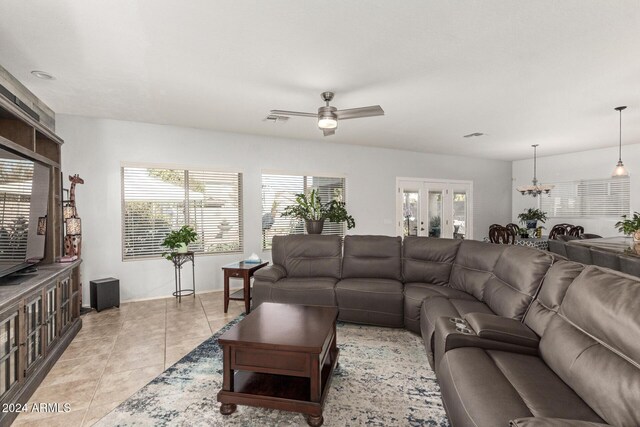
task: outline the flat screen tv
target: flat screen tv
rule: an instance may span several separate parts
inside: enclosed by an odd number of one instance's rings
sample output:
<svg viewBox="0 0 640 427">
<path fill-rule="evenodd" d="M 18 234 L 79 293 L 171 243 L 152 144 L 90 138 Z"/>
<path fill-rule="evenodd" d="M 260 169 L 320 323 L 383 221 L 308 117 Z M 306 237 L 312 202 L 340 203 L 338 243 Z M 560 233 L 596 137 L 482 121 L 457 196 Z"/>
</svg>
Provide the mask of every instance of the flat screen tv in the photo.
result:
<svg viewBox="0 0 640 427">
<path fill-rule="evenodd" d="M 50 171 L 49 167 L 4 149 L 0 149 L 0 278 L 29 266 L 35 264 L 44 258 L 45 249 L 47 214 L 49 195 L 49 181 Z"/>
</svg>

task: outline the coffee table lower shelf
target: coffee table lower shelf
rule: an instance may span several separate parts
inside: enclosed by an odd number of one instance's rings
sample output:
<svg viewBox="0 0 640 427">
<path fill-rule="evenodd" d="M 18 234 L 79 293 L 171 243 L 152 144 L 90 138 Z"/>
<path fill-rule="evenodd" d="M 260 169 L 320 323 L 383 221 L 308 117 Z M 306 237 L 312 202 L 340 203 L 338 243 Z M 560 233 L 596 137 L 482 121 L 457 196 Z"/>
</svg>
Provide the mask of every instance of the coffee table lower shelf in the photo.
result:
<svg viewBox="0 0 640 427">
<path fill-rule="evenodd" d="M 234 412 L 237 404 L 267 408 L 301 413 L 307 415 L 307 423 L 312 426 L 317 427 L 323 424 L 322 412 L 324 404 L 335 368 L 337 364 L 340 349 L 335 348 L 326 359 L 321 375 L 321 397 L 319 402 L 310 401 L 310 378 L 262 373 L 249 371 L 235 371 L 233 391 L 220 390 L 216 398 L 222 405 L 220 410 L 225 416 Z"/>
</svg>

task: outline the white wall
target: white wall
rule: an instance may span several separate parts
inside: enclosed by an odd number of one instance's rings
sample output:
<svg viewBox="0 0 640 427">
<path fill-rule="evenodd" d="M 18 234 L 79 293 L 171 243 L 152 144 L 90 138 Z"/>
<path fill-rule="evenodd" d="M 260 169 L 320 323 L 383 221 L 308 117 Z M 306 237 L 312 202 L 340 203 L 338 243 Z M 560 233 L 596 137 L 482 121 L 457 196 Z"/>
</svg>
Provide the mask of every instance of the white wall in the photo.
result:
<svg viewBox="0 0 640 427">
<path fill-rule="evenodd" d="M 612 147 L 605 149 L 593 150 L 568 154 L 538 158 L 537 175 L 541 183 L 547 183 L 573 181 L 581 179 L 600 179 L 610 177 L 618 160 L 618 147 Z M 517 215 L 522 212 L 525 208 L 538 206 L 539 198 L 521 195 L 514 190 L 517 186 L 530 184 L 533 174 L 533 159 L 528 160 L 516 161 L 512 162 L 513 185 L 513 199 L 512 220 L 517 223 Z M 631 207 L 632 211 L 640 211 L 640 144 L 623 146 L 622 157 L 624 163 L 630 173 L 630 185 Z M 584 226 L 585 232 L 606 236 L 614 236 L 619 234 L 614 225 L 620 218 L 602 219 L 580 218 L 551 218 L 545 225 L 547 234 L 553 225 L 565 222 Z"/>
<path fill-rule="evenodd" d="M 511 215 L 511 166 L 509 162 L 448 156 L 338 144 L 327 141 L 318 142 L 273 138 L 140 123 L 59 115 L 56 122 L 57 132 L 65 141 L 63 148 L 63 171 L 66 175 L 78 173 L 86 182 L 76 190 L 78 212 L 83 221 L 83 238 L 82 249 L 85 304 L 88 293 L 89 280 L 112 276 L 120 279 L 122 300 L 151 298 L 170 295 L 174 285 L 172 265 L 164 259 L 122 262 L 121 257 L 121 162 L 140 162 L 193 167 L 236 169 L 243 173 L 244 207 L 245 257 L 254 252 L 270 260 L 270 252 L 261 252 L 261 171 L 266 170 L 305 174 L 341 174 L 347 177 L 347 207 L 358 223 L 351 233 L 395 235 L 395 184 L 397 176 L 472 180 L 474 184 L 474 221 L 476 238 L 482 238 L 491 222 L 508 222 Z M 221 266 L 242 258 L 239 254 L 196 257 L 196 285 L 199 290 L 222 289 Z"/>
</svg>

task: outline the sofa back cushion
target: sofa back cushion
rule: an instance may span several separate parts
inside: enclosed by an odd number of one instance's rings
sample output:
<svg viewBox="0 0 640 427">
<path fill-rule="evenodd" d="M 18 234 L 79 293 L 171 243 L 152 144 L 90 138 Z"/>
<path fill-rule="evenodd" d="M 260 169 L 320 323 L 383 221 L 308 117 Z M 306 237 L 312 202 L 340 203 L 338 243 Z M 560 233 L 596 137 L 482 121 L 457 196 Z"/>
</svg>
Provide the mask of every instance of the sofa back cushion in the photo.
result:
<svg viewBox="0 0 640 427">
<path fill-rule="evenodd" d="M 451 273 L 451 269 L 462 240 L 456 239 L 446 239 L 423 237 L 414 237 L 410 236 L 404 238 L 403 245 L 403 275 L 405 283 L 414 282 L 422 282 L 443 285 L 448 284 Z"/>
<path fill-rule="evenodd" d="M 541 340 L 540 353 L 551 369 L 581 397 L 597 414 L 611 425 L 622 426 L 640 426 L 640 319 L 639 315 L 640 297 L 640 280 L 626 275 L 592 266 L 588 266 L 570 285 L 561 304 L 559 314 L 550 321 Z"/>
<path fill-rule="evenodd" d="M 453 288 L 465 291 L 485 303 L 498 315 L 521 320 L 536 294 L 546 273 L 553 261 L 552 255 L 536 249 L 521 246 L 492 244 L 473 241 L 464 241 L 461 245 L 452 269 L 450 284 Z"/>
<path fill-rule="evenodd" d="M 525 316 L 524 323 L 539 336 L 542 336 L 546 327 L 552 318 L 558 313 L 561 304 L 570 285 L 575 279 L 584 269 L 584 265 L 574 262 L 565 260 L 555 262 L 548 271 L 537 296 L 532 303 Z"/>
<path fill-rule="evenodd" d="M 342 268 L 342 278 L 373 278 L 402 280 L 401 249 L 401 237 L 379 236 L 346 236 L 344 239 L 344 254 Z"/>
<path fill-rule="evenodd" d="M 273 263 L 284 267 L 287 273 L 287 277 L 329 277 L 339 279 L 341 271 L 342 245 L 341 236 L 325 235 L 291 235 L 287 236 L 273 236 L 272 257 Z"/>
</svg>

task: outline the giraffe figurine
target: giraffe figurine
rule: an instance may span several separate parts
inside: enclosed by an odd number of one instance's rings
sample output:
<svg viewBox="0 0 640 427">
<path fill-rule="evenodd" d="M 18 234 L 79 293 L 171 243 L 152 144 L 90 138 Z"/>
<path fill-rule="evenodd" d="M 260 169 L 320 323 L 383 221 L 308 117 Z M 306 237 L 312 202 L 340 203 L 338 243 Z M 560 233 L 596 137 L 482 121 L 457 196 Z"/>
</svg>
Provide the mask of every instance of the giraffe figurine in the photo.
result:
<svg viewBox="0 0 640 427">
<path fill-rule="evenodd" d="M 66 234 L 64 241 L 65 256 L 71 257 L 74 256 L 80 257 L 81 253 L 81 235 L 70 235 Z M 79 219 L 77 212 L 75 193 L 77 183 L 78 184 L 84 184 L 84 180 L 77 174 L 68 177 L 71 183 L 70 192 L 70 198 L 69 202 L 73 209 L 73 218 Z"/>
</svg>

